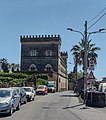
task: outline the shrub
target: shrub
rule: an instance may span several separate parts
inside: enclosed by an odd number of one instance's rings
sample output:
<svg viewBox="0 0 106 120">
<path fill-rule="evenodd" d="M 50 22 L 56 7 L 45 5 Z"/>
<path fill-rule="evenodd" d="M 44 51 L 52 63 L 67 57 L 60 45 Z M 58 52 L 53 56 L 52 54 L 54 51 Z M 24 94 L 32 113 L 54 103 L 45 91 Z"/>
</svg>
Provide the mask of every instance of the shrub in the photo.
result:
<svg viewBox="0 0 106 120">
<path fill-rule="evenodd" d="M 37 85 L 46 85 L 47 84 L 47 80 L 39 78 L 38 80 L 37 78 Z"/>
</svg>

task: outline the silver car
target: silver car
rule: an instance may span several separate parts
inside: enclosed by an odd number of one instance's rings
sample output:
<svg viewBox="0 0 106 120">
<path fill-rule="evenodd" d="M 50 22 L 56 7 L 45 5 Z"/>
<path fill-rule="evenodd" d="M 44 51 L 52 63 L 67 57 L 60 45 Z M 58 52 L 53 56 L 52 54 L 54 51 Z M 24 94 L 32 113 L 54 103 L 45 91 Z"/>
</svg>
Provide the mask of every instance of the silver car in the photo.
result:
<svg viewBox="0 0 106 120">
<path fill-rule="evenodd" d="M 15 89 L 9 88 L 0 88 L 0 114 L 8 113 L 6 114 L 11 115 L 12 115 L 13 111 L 15 110 L 19 110 L 20 108 L 20 97 Z"/>
<path fill-rule="evenodd" d="M 23 104 L 23 103 L 26 104 L 27 100 L 26 95 L 26 91 L 21 87 L 11 87 L 16 90 L 20 97 L 20 103 Z"/>
</svg>

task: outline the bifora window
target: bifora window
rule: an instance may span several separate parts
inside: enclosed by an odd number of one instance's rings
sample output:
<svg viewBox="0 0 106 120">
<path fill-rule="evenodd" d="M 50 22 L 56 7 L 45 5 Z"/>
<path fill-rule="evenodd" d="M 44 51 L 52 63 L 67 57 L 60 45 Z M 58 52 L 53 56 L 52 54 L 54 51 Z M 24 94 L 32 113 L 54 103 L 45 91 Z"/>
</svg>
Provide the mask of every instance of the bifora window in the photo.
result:
<svg viewBox="0 0 106 120">
<path fill-rule="evenodd" d="M 53 54 L 52 50 L 46 50 L 45 53 L 46 56 L 52 56 Z"/>
<path fill-rule="evenodd" d="M 32 56 L 37 56 L 38 54 L 39 53 L 35 50 L 30 50 L 29 55 Z"/>
</svg>

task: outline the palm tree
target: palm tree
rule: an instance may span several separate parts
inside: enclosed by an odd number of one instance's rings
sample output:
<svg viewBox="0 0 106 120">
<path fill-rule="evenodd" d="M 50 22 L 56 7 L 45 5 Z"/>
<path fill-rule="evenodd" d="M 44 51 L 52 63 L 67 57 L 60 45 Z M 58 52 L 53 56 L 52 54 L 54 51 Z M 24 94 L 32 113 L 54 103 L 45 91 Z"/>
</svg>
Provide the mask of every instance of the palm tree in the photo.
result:
<svg viewBox="0 0 106 120">
<path fill-rule="evenodd" d="M 84 67 L 84 51 L 85 41 L 83 40 L 81 40 L 81 43 L 80 41 L 78 45 L 74 45 L 72 49 L 71 50 L 71 51 L 74 56 L 74 60 L 75 64 L 76 62 L 80 65 L 83 65 Z M 99 47 L 95 47 L 95 44 L 91 44 L 91 40 L 88 40 L 87 47 L 87 52 L 88 56 L 87 54 L 88 64 L 89 67 L 89 60 L 91 59 L 95 60 L 94 61 L 95 66 L 97 63 L 98 54 L 95 52 L 101 49 Z"/>
<path fill-rule="evenodd" d="M 1 60 L 0 58 L 0 64 L 1 68 L 3 71 L 4 72 L 9 72 L 8 66 L 9 66 L 8 60 L 6 58 L 2 58 Z"/>
<path fill-rule="evenodd" d="M 18 64 L 16 64 L 16 71 L 19 71 L 20 69 L 20 65 Z"/>
<path fill-rule="evenodd" d="M 20 67 L 20 65 L 19 64 L 11 63 L 10 68 L 11 66 L 11 71 L 14 72 L 15 71 L 19 71 Z"/>
<path fill-rule="evenodd" d="M 11 63 L 11 71 L 14 72 L 16 68 L 16 64 L 15 63 Z"/>
</svg>

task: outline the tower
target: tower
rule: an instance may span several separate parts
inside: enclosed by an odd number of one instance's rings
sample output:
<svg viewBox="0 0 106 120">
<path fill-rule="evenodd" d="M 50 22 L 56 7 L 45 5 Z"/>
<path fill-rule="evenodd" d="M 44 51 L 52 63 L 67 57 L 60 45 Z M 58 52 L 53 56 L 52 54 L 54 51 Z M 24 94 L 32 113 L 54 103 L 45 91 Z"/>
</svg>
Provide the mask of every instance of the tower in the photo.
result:
<svg viewBox="0 0 106 120">
<path fill-rule="evenodd" d="M 63 76 L 66 80 L 67 76 L 67 55 L 66 53 L 62 53 L 60 49 L 61 49 L 61 39 L 60 35 L 56 36 L 57 35 L 47 35 L 37 36 L 32 35 L 34 36 L 20 36 L 21 48 L 21 71 L 35 71 L 37 73 L 44 73 L 48 74 L 48 79 L 57 81 L 57 90 L 59 91 L 61 89 L 59 85 L 60 80 Z M 63 72 L 64 74 L 64 75 L 62 74 Z M 62 75 L 61 76 L 61 77 L 58 76 Z M 63 84 L 66 82 L 62 83 Z"/>
</svg>

